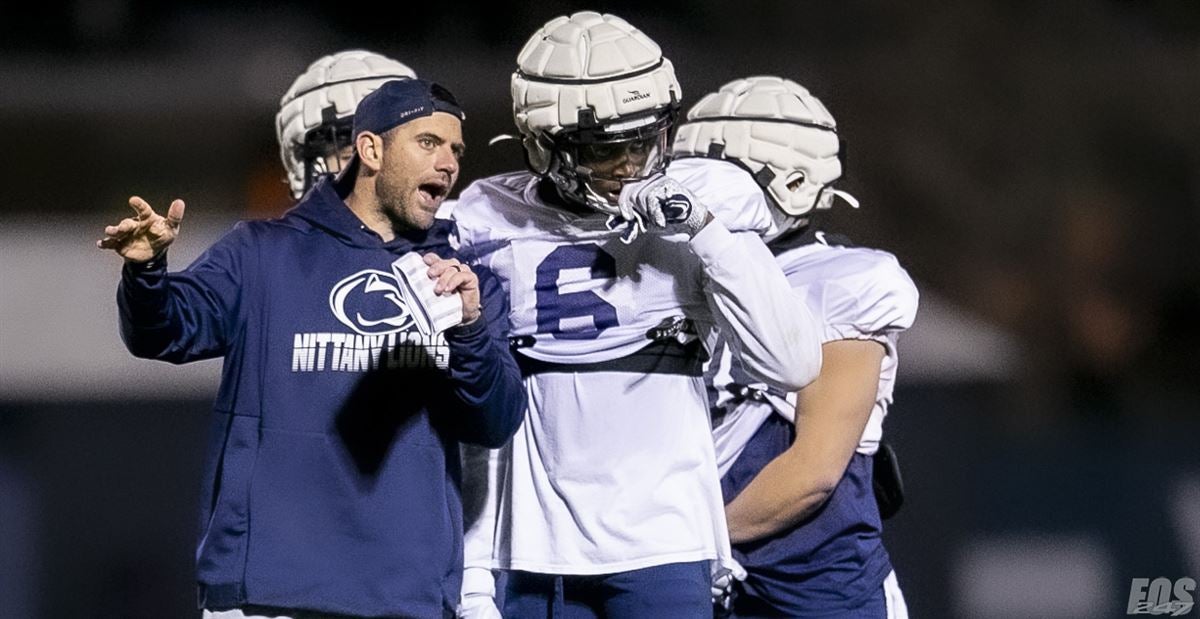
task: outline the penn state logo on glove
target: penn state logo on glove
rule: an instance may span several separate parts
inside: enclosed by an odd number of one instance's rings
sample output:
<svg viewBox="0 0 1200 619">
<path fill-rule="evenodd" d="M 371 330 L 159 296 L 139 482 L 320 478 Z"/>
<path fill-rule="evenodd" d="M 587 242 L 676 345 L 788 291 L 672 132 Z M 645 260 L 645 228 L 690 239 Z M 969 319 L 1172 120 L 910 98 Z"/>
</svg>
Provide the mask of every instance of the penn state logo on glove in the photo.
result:
<svg viewBox="0 0 1200 619">
<path fill-rule="evenodd" d="M 708 210 L 685 186 L 665 175 L 660 175 L 647 180 L 626 185 L 622 190 L 618 202 L 621 218 L 631 223 L 631 228 L 635 227 L 644 230 L 650 227 L 666 228 L 671 227 L 678 227 L 694 236 L 708 220 Z M 622 239 L 629 243 L 637 236 L 635 232 L 627 241 L 623 235 Z"/>
<path fill-rule="evenodd" d="M 692 211 L 692 204 L 690 200 L 686 195 L 679 193 L 675 193 L 662 200 L 660 207 L 668 223 L 682 223 L 687 221 Z"/>
<path fill-rule="evenodd" d="M 747 578 L 748 574 L 742 565 L 730 556 L 719 560 L 719 565 L 715 565 L 711 574 L 711 599 L 715 617 L 727 617 L 731 615 L 737 592 L 734 586 L 735 582 L 743 581 Z"/>
</svg>

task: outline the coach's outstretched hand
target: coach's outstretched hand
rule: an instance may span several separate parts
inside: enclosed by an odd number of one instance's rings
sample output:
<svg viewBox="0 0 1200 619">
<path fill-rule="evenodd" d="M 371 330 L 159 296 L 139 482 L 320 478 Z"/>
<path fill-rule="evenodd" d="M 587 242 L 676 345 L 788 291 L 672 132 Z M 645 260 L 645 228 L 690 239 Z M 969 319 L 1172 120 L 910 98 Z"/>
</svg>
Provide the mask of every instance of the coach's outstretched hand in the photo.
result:
<svg viewBox="0 0 1200 619">
<path fill-rule="evenodd" d="M 102 249 L 112 249 L 129 262 L 141 263 L 149 261 L 165 250 L 174 240 L 178 234 L 185 209 L 185 203 L 178 198 L 172 202 L 165 217 L 157 214 L 146 201 L 136 196 L 129 198 L 129 203 L 136 213 L 134 217 L 124 219 L 116 225 L 106 226 L 104 230 L 105 237 L 97 242 L 97 246 Z"/>
</svg>

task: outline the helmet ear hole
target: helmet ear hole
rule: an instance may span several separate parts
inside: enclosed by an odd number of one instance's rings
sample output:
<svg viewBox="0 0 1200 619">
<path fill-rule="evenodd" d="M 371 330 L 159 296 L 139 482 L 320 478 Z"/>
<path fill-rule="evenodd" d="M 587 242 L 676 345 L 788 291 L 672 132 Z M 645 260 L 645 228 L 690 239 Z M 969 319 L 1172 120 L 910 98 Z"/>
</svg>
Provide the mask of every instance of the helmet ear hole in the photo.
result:
<svg viewBox="0 0 1200 619">
<path fill-rule="evenodd" d="M 806 180 L 806 176 L 803 170 L 797 170 L 787 177 L 786 186 L 789 191 L 795 192 L 802 187 Z"/>
</svg>

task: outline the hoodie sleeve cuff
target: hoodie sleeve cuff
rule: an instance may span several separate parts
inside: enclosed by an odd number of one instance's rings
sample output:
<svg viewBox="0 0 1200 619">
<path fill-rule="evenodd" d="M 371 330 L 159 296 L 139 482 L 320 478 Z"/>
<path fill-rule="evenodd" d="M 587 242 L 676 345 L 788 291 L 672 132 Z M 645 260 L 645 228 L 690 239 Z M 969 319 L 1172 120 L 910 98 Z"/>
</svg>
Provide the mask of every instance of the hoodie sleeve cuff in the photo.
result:
<svg viewBox="0 0 1200 619">
<path fill-rule="evenodd" d="M 445 336 L 448 342 L 459 343 L 470 343 L 482 337 L 487 337 L 488 328 L 487 330 L 486 316 L 481 315 L 477 320 L 469 324 L 461 324 L 450 328 L 445 331 Z"/>
<path fill-rule="evenodd" d="M 147 261 L 143 262 L 124 261 L 123 271 L 131 275 L 139 275 L 147 273 L 165 272 L 167 267 L 167 253 L 164 251 Z"/>
</svg>

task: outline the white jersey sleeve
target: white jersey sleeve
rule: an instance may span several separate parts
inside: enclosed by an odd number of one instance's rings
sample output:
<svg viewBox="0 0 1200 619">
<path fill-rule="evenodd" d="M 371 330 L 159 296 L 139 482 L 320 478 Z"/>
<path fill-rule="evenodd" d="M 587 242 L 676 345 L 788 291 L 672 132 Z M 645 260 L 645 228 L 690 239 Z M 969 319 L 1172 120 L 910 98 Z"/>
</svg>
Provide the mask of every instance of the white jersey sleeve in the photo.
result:
<svg viewBox="0 0 1200 619">
<path fill-rule="evenodd" d="M 848 339 L 871 339 L 882 343 L 889 348 L 888 355 L 895 356 L 894 344 L 889 344 L 889 337 L 910 327 L 915 319 L 919 297 L 915 285 L 894 256 L 886 252 L 864 248 L 831 246 L 818 243 L 785 252 L 777 257 L 792 286 L 823 323 L 822 342 Z"/>
<path fill-rule="evenodd" d="M 776 257 L 795 293 L 821 324 L 821 343 L 850 339 L 877 341 L 887 350 L 881 366 L 875 404 L 856 451 L 868 455 L 875 453 L 882 435 L 882 426 L 892 400 L 898 365 L 897 337 L 915 321 L 919 298 L 916 287 L 907 273 L 890 253 L 865 248 L 832 246 L 816 242 L 787 250 Z M 725 403 L 726 414 L 713 425 L 719 471 L 724 476 L 762 422 L 773 412 L 794 422 L 796 395 L 765 393 L 763 400 L 728 403 L 728 394 L 719 389 L 727 382 L 739 382 L 738 365 L 728 353 L 712 361 L 709 374 L 718 390 L 718 403 Z"/>
<path fill-rule="evenodd" d="M 665 173 L 691 190 L 716 218 L 731 232 L 752 232 L 760 235 L 774 229 L 774 224 L 765 194 L 747 171 L 731 161 L 694 157 L 673 160 Z"/>
<path fill-rule="evenodd" d="M 886 354 L 881 366 L 876 402 L 858 448 L 859 453 L 874 454 L 882 435 L 882 425 L 892 400 L 898 365 L 897 337 L 914 323 L 920 299 L 916 286 L 894 256 L 886 252 L 864 248 L 831 246 L 818 243 L 811 246 L 786 252 L 778 257 L 793 286 L 823 323 L 823 342 L 853 339 L 877 341 L 886 348 Z"/>
<path fill-rule="evenodd" d="M 796 391 L 814 380 L 821 370 L 821 328 L 813 314 L 797 297 L 768 249 L 755 232 L 729 232 L 718 219 L 706 226 L 691 241 L 692 249 L 700 259 L 706 276 L 706 290 L 720 337 L 729 342 L 747 373 L 770 386 L 788 392 Z M 707 200 L 707 194 L 690 187 L 703 200 Z"/>
</svg>

